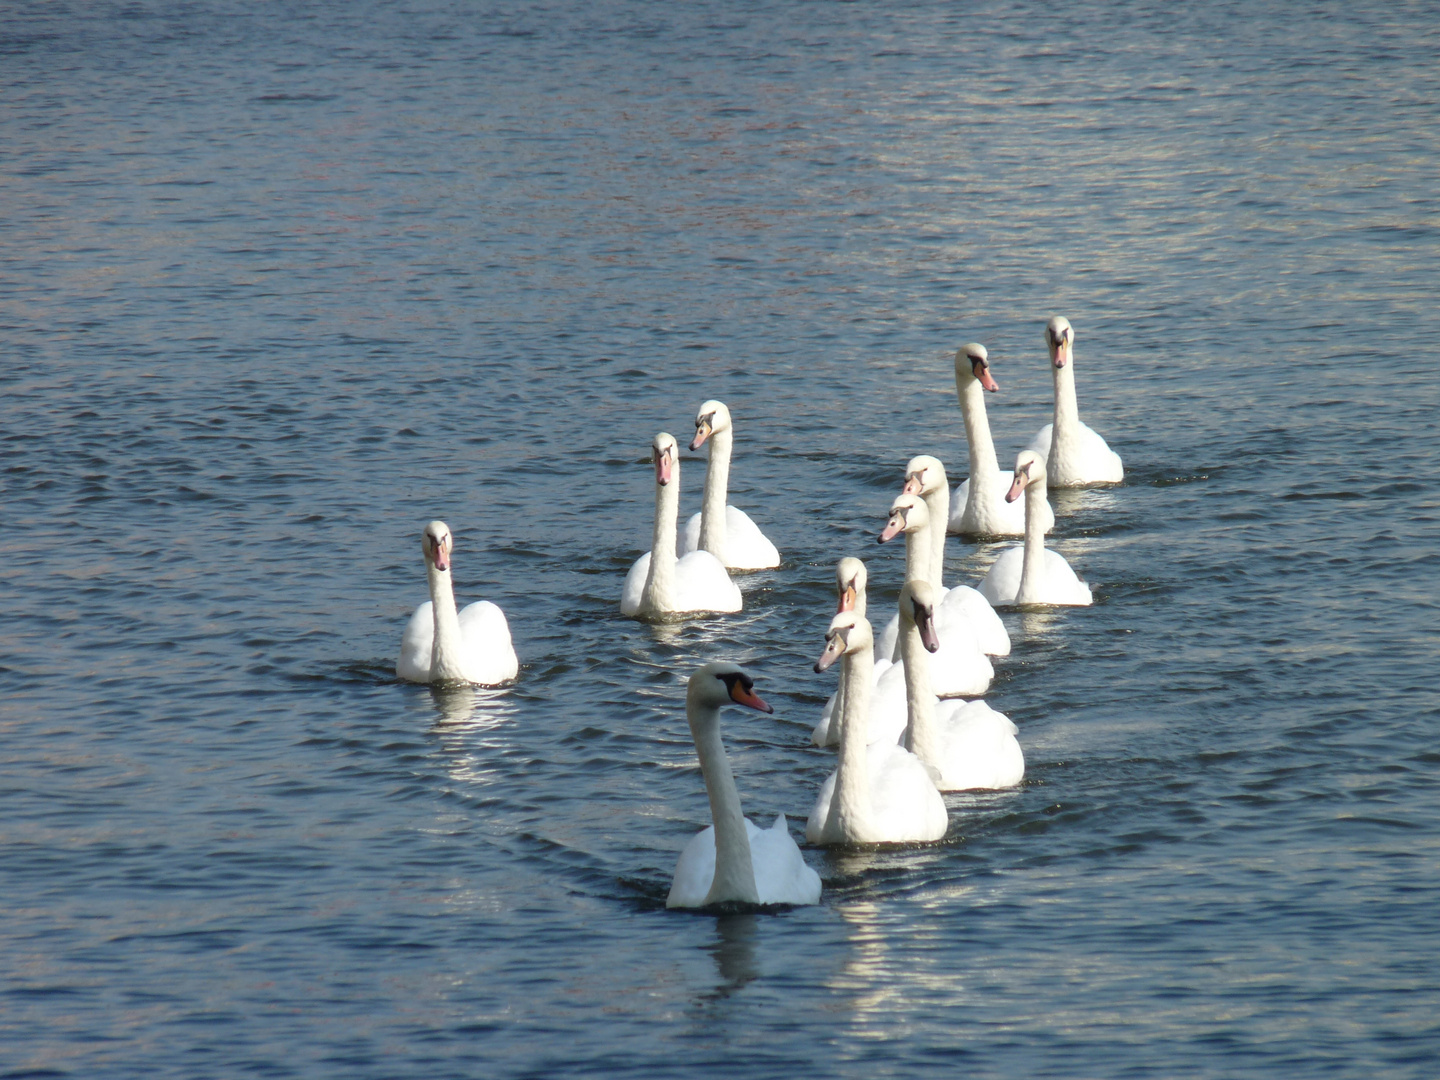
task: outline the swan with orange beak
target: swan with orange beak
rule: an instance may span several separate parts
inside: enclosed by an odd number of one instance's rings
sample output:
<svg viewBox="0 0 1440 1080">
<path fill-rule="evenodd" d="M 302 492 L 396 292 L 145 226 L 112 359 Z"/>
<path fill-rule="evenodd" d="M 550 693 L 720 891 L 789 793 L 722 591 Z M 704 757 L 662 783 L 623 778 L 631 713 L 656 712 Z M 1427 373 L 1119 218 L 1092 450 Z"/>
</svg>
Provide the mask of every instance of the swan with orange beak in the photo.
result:
<svg viewBox="0 0 1440 1080">
<path fill-rule="evenodd" d="M 1045 458 L 1049 487 L 1068 488 L 1121 482 L 1125 476 L 1120 456 L 1110 449 L 1104 439 L 1080 420 L 1076 395 L 1073 352 L 1074 332 L 1067 318 L 1056 316 L 1049 320 L 1045 330 L 1045 339 L 1050 358 L 1054 389 L 1054 411 L 1052 423 L 1041 428 L 1028 447 Z"/>
<path fill-rule="evenodd" d="M 698 549 L 710 552 L 730 570 L 747 571 L 779 567 L 781 559 L 777 549 L 745 512 L 728 503 L 728 480 L 733 444 L 733 422 L 729 409 L 721 401 L 709 400 L 701 405 L 695 421 L 695 436 L 689 447 L 693 451 L 709 444 L 709 458 L 701 512 L 692 516 L 687 523 L 681 543 L 682 555 Z"/>
<path fill-rule="evenodd" d="M 1025 450 L 1018 456 L 1007 498 L 1013 502 L 1024 496 L 1027 524 L 1023 545 L 1006 549 L 991 567 L 978 589 L 994 606 L 1052 605 L 1087 606 L 1092 603 L 1091 587 L 1075 574 L 1062 555 L 1045 547 L 1044 534 L 1038 523 L 1039 507 L 1046 501 L 1047 470 L 1044 458 L 1036 450 Z"/>
</svg>

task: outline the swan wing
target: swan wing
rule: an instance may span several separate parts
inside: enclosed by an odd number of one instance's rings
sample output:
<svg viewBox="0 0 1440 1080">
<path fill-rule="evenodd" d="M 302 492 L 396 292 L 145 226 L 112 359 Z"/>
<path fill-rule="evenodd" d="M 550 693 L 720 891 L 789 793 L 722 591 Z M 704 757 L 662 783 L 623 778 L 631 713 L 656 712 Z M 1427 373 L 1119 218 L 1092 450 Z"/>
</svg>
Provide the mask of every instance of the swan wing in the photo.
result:
<svg viewBox="0 0 1440 1080">
<path fill-rule="evenodd" d="M 666 901 L 666 908 L 690 908 L 703 906 L 713 881 L 716 861 L 715 832 L 713 824 L 698 833 L 688 842 L 677 860 L 671 888 Z"/>
<path fill-rule="evenodd" d="M 428 683 L 430 679 L 434 626 L 432 602 L 427 600 L 416 608 L 404 631 L 396 667 L 396 676 L 402 680 L 419 683 Z"/>
<path fill-rule="evenodd" d="M 921 842 L 942 839 L 948 827 L 948 816 L 943 800 L 923 764 L 913 754 L 896 744 L 876 742 L 867 747 L 871 783 L 872 819 L 876 842 Z"/>
<path fill-rule="evenodd" d="M 958 634 L 962 623 L 969 627 L 981 652 L 991 656 L 1008 656 L 1011 650 L 1011 643 L 1003 622 L 995 611 L 989 598 L 981 591 L 965 586 L 956 586 L 945 593 L 937 612 L 937 629 L 943 643 L 947 629 Z"/>
<path fill-rule="evenodd" d="M 1009 718 L 981 701 L 960 702 L 946 701 L 936 711 L 936 725 L 939 730 L 941 789 L 947 791 L 1009 788 L 1020 783 L 1024 775 L 1024 757 L 1017 738 L 1018 730 Z"/>
<path fill-rule="evenodd" d="M 675 579 L 677 609 L 681 611 L 732 612 L 741 611 L 743 603 L 739 589 L 731 579 L 724 565 L 712 554 L 703 550 L 691 551 L 677 561 Z"/>
<path fill-rule="evenodd" d="M 1018 592 L 1023 565 L 1024 548 L 1022 543 L 1005 549 L 991 566 L 978 588 L 979 592 L 991 606 L 1000 606 L 1013 604 Z"/>
<path fill-rule="evenodd" d="M 699 542 L 701 531 L 702 513 L 695 513 L 688 520 L 679 538 L 679 555 L 684 555 L 699 549 Z"/>
<path fill-rule="evenodd" d="M 745 512 L 732 505 L 726 505 L 726 564 L 730 569 L 751 570 L 777 568 L 781 562 L 780 554 L 775 546 Z M 691 522 L 698 520 L 698 514 Z M 698 524 L 696 533 L 698 545 Z"/>
<path fill-rule="evenodd" d="M 779 813 L 770 829 L 762 830 L 747 821 L 753 868 L 760 904 L 806 905 L 818 903 L 822 889 L 821 879 L 816 871 L 807 864 L 790 834 L 785 816 Z"/>
<path fill-rule="evenodd" d="M 463 660 L 468 680 L 480 685 L 493 686 L 512 681 L 518 675 L 518 663 L 505 614 L 499 606 L 489 601 L 480 601 L 467 605 L 458 615 L 462 638 Z"/>
<path fill-rule="evenodd" d="M 634 616 L 640 612 L 645 583 L 648 577 L 651 558 L 651 552 L 647 551 L 633 564 L 626 577 L 622 591 L 620 606 L 621 613 L 628 616 Z"/>
</svg>

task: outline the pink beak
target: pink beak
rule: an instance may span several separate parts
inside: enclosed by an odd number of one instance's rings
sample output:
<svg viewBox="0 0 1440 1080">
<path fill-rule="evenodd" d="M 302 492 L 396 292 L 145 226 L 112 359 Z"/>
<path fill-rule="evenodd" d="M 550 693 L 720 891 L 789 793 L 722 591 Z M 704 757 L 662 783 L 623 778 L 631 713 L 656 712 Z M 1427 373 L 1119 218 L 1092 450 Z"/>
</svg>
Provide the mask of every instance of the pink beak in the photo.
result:
<svg viewBox="0 0 1440 1080">
<path fill-rule="evenodd" d="M 884 543 L 903 531 L 904 525 L 904 519 L 897 515 L 890 518 L 879 537 L 877 542 Z"/>
<path fill-rule="evenodd" d="M 1053 359 L 1053 364 L 1056 369 L 1062 369 L 1066 364 L 1068 360 L 1069 348 L 1067 343 L 1063 342 L 1056 347 Z"/>
<path fill-rule="evenodd" d="M 846 586 L 840 594 L 837 607 L 837 614 L 853 610 L 856 608 L 857 598 L 857 594 L 854 586 Z"/>
<path fill-rule="evenodd" d="M 1015 472 L 1012 483 L 1005 497 L 1006 503 L 1012 503 L 1018 499 L 1026 486 L 1028 482 L 1028 476 L 1019 472 Z"/>
<path fill-rule="evenodd" d="M 984 390 L 991 392 L 998 392 L 999 386 L 990 374 L 987 367 L 977 367 L 975 374 L 977 379 L 981 384 Z"/>
<path fill-rule="evenodd" d="M 439 544 L 435 546 L 434 561 L 437 570 L 444 571 L 448 571 L 450 567 L 449 555 L 445 545 Z"/>
<path fill-rule="evenodd" d="M 903 494 L 919 496 L 922 493 L 921 484 L 918 474 L 912 474 L 906 477 L 906 481 L 902 490 Z"/>
<path fill-rule="evenodd" d="M 655 458 L 655 464 L 656 484 L 663 486 L 668 485 L 672 477 L 672 463 L 668 452 L 663 452 Z"/>
</svg>

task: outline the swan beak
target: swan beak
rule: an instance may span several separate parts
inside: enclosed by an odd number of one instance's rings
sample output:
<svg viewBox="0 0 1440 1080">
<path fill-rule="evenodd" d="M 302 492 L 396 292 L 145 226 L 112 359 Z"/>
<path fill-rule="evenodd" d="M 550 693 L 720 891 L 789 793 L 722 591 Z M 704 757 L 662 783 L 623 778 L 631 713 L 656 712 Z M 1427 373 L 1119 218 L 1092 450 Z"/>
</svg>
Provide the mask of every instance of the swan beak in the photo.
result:
<svg viewBox="0 0 1440 1080">
<path fill-rule="evenodd" d="M 772 714 L 774 710 L 771 706 L 757 695 L 753 690 L 744 686 L 737 679 L 730 688 L 730 698 L 737 703 L 750 707 L 767 714 Z"/>
<path fill-rule="evenodd" d="M 447 545 L 441 544 L 436 546 L 434 557 L 434 564 L 437 570 L 442 571 L 447 571 L 450 569 L 449 552 Z"/>
<path fill-rule="evenodd" d="M 670 454 L 666 451 L 658 455 L 655 459 L 656 484 L 662 486 L 668 485 L 672 477 L 672 465 Z"/>
<path fill-rule="evenodd" d="M 1014 475 L 1011 485 L 1005 496 L 1006 503 L 1012 503 L 1018 499 L 1026 486 L 1028 482 L 1028 468 L 1025 472 L 1017 470 Z"/>
<path fill-rule="evenodd" d="M 922 609 L 915 612 L 917 626 L 924 648 L 931 653 L 937 652 L 940 645 L 934 621 L 932 612 Z"/>
<path fill-rule="evenodd" d="M 712 428 L 708 417 L 697 421 L 696 426 L 696 435 L 689 447 L 691 451 L 698 450 L 705 442 L 712 433 Z"/>
<path fill-rule="evenodd" d="M 891 516 L 878 538 L 877 543 L 884 543 L 903 531 L 905 527 L 905 518 L 902 514 L 896 513 Z"/>
<path fill-rule="evenodd" d="M 840 594 L 837 610 L 837 614 L 855 610 L 857 605 L 857 592 L 854 585 L 847 585 Z"/>
<path fill-rule="evenodd" d="M 920 473 L 916 472 L 907 475 L 902 494 L 919 496 L 922 492 Z"/>
<path fill-rule="evenodd" d="M 980 363 L 976 363 L 972 369 L 974 376 L 982 385 L 983 389 L 989 392 L 998 392 L 999 386 L 990 374 L 987 365 Z"/>
<path fill-rule="evenodd" d="M 1063 369 L 1068 361 L 1069 357 L 1069 348 L 1068 343 L 1063 340 L 1056 344 L 1053 359 L 1053 363 L 1055 370 Z"/>
<path fill-rule="evenodd" d="M 828 640 L 825 650 L 815 664 L 813 669 L 817 673 L 822 673 L 834 664 L 842 655 L 843 645 L 840 635 L 838 634 Z"/>
</svg>

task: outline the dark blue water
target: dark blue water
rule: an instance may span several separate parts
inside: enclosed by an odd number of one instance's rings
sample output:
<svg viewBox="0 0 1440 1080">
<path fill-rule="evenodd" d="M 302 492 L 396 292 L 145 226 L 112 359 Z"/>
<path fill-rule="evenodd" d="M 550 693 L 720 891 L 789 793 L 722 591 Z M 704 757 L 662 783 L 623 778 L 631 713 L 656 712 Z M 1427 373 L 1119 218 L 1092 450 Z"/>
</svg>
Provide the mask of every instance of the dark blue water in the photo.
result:
<svg viewBox="0 0 1440 1080">
<path fill-rule="evenodd" d="M 1440 1068 L 1440 728 L 1434 308 L 1440 285 L 1440 14 L 1433 5 L 773 4 L 219 4 L 10 4 L 0 20 L 0 554 L 0 1076 L 668 1076 L 1433 1077 Z M 1002 389 L 989 408 L 1003 464 L 1050 415 L 1042 325 L 1054 313 L 1074 323 L 1082 414 L 1126 459 L 1124 487 L 1056 496 L 1055 545 L 1098 589 L 1094 608 L 1006 618 L 1015 644 L 990 698 L 1019 724 L 1029 772 L 1019 790 L 953 797 L 946 844 L 880 853 L 806 852 L 826 883 L 821 907 L 719 917 L 662 910 L 675 854 L 709 815 L 683 714 L 683 679 L 702 661 L 747 662 L 777 715 L 728 715 L 726 735 L 748 813 L 802 821 L 834 758 L 807 740 L 834 677 L 813 675 L 840 555 L 867 558 L 876 608 L 894 603 L 903 552 L 872 543 L 909 455 L 932 451 L 964 473 L 949 357 L 963 341 L 986 342 Z M 684 431 L 706 397 L 726 399 L 738 419 L 732 492 L 787 556 L 782 569 L 746 578 L 743 614 L 654 629 L 617 616 L 623 572 L 650 540 L 652 434 Z M 404 619 L 426 595 L 418 533 L 432 516 L 452 525 L 460 600 L 493 599 L 507 609 L 524 669 L 511 691 L 439 694 L 391 678 Z M 951 580 L 976 580 L 998 549 L 951 542 Z M 685 464 L 684 509 L 698 508 L 703 462 Z"/>
</svg>

